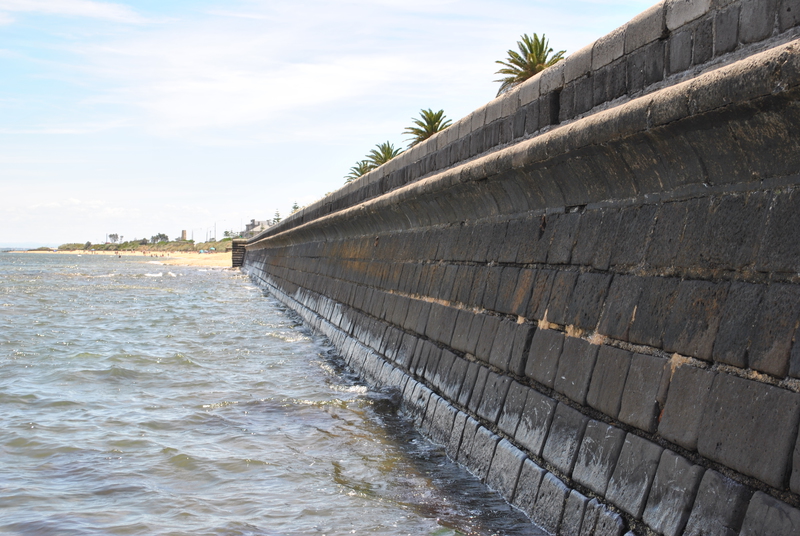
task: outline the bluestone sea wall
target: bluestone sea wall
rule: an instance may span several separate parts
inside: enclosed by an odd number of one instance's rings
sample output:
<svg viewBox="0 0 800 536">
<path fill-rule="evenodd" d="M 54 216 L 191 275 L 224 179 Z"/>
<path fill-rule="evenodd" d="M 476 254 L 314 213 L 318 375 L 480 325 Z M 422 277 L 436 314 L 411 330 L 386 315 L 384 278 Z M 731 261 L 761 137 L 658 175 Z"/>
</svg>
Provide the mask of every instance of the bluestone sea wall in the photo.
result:
<svg viewBox="0 0 800 536">
<path fill-rule="evenodd" d="M 371 383 L 401 390 L 405 409 L 432 440 L 550 533 L 568 535 L 800 535 L 800 54 L 800 0 L 662 1 L 620 28 L 390 162 L 248 241 L 242 269 L 331 340 L 352 367 Z"/>
</svg>

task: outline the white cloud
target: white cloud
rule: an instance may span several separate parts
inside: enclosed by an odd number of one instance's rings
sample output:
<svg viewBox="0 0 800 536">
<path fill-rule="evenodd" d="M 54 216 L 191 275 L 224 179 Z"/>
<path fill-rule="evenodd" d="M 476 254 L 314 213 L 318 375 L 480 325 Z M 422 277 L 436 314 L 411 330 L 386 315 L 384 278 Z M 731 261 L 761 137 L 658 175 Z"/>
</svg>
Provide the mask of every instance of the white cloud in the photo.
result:
<svg viewBox="0 0 800 536">
<path fill-rule="evenodd" d="M 146 20 L 125 5 L 87 0 L 0 0 L 0 25 L 5 17 L 9 17 L 1 12 L 22 12 L 83 17 L 129 23 L 139 23 Z"/>
</svg>

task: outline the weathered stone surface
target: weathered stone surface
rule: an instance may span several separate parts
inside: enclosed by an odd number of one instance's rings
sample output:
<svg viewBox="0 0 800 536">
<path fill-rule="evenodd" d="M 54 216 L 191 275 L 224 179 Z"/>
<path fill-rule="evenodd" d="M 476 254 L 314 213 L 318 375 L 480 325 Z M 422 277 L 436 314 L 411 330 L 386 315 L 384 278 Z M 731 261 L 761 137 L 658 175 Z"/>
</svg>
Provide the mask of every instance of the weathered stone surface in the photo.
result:
<svg viewBox="0 0 800 536">
<path fill-rule="evenodd" d="M 800 531 L 800 511 L 758 490 L 753 496 L 748 507 L 740 534 L 742 536 L 758 536 L 762 535 L 779 536 L 796 536 Z"/>
<path fill-rule="evenodd" d="M 489 371 L 485 384 L 480 404 L 478 408 L 477 413 L 480 417 L 491 423 L 496 423 L 505 402 L 509 387 L 512 381 L 510 377 Z"/>
<path fill-rule="evenodd" d="M 788 284 L 771 284 L 767 289 L 766 293 L 760 305 L 752 340 L 749 351 L 749 363 L 750 368 L 781 378 L 788 374 L 791 342 L 800 318 L 800 285 Z"/>
<path fill-rule="evenodd" d="M 606 498 L 624 511 L 636 517 L 641 517 L 650 488 L 656 472 L 663 449 L 659 446 L 635 435 L 628 434 L 607 489 Z"/>
<path fill-rule="evenodd" d="M 661 405 L 665 404 L 670 372 L 667 359 L 640 354 L 634 354 L 629 369 L 622 398 L 618 417 L 620 421 L 648 432 L 654 432 Z"/>
<path fill-rule="evenodd" d="M 674 304 L 667 323 L 664 335 L 664 349 L 669 352 L 674 352 L 707 360 L 711 358 L 713 344 L 718 330 L 720 319 L 719 311 L 727 293 L 728 284 L 686 280 L 679 283 Z"/>
<path fill-rule="evenodd" d="M 538 329 L 534 335 L 532 340 L 529 354 L 526 366 L 525 375 L 549 387 L 553 387 L 554 382 L 558 367 L 558 362 L 564 341 L 564 335 L 560 332 L 553 330 Z"/>
<path fill-rule="evenodd" d="M 581 405 L 585 404 L 587 394 L 599 347 L 577 337 L 567 337 L 563 346 L 554 383 L 555 390 L 563 394 Z"/>
<path fill-rule="evenodd" d="M 625 525 L 621 516 L 602 506 L 598 511 L 598 515 L 594 530 L 594 535 L 599 536 L 621 536 L 625 529 Z"/>
<path fill-rule="evenodd" d="M 579 451 L 572 475 L 574 480 L 601 496 L 605 495 L 608 483 L 613 473 L 625 440 L 626 432 L 618 428 L 598 421 L 590 420 L 587 425 Z"/>
<path fill-rule="evenodd" d="M 752 492 L 746 487 L 727 478 L 714 470 L 707 470 L 703 475 L 689 519 L 684 532 L 684 536 L 735 536 L 739 533 Z"/>
<path fill-rule="evenodd" d="M 674 278 L 650 277 L 643 279 L 643 287 L 636 310 L 636 314 L 629 329 L 629 342 L 657 347 L 661 347 L 663 334 L 666 321 L 672 309 L 675 291 L 680 281 Z"/>
<path fill-rule="evenodd" d="M 498 443 L 492 460 L 487 479 L 487 485 L 493 489 L 501 493 L 504 498 L 509 501 L 513 498 L 522 466 L 527 457 L 524 453 L 515 447 L 508 440 L 504 439 Z"/>
<path fill-rule="evenodd" d="M 638 15 L 627 24 L 625 28 L 625 41 L 624 52 L 627 54 L 663 36 L 666 30 L 665 8 L 663 3 L 659 3 Z"/>
<path fill-rule="evenodd" d="M 800 394 L 757 382 L 743 379 L 725 374 L 718 374 L 714 379 L 703 417 L 697 448 L 700 454 L 782 490 L 787 486 L 790 463 L 800 421 Z"/>
<path fill-rule="evenodd" d="M 503 408 L 498 421 L 498 428 L 510 437 L 514 437 L 528 396 L 529 388 L 514 381 L 510 384 Z"/>
<path fill-rule="evenodd" d="M 644 279 L 637 276 L 615 275 L 610 287 L 598 328 L 598 332 L 614 339 L 628 340 L 628 331 L 642 290 Z"/>
<path fill-rule="evenodd" d="M 741 11 L 739 25 L 739 39 L 744 43 L 753 43 L 764 39 L 770 36 L 772 32 L 777 8 L 777 0 L 743 0 L 741 4 Z"/>
<path fill-rule="evenodd" d="M 502 370 L 508 370 L 508 364 L 511 358 L 511 354 L 514 347 L 514 343 L 517 327 L 517 323 L 503 318 L 499 323 L 490 352 L 488 362 L 492 365 Z"/>
<path fill-rule="evenodd" d="M 571 475 L 585 429 L 589 419 L 578 411 L 560 402 L 556 408 L 542 455 L 543 458 L 568 477 Z"/>
<path fill-rule="evenodd" d="M 707 13 L 710 9 L 712 4 L 711 0 L 667 0 L 666 5 L 666 26 L 671 32 L 687 23 L 696 19 Z"/>
<path fill-rule="evenodd" d="M 500 438 L 484 427 L 479 426 L 475 433 L 471 450 L 466 465 L 475 475 L 483 481 L 487 478 L 496 447 L 500 440 Z"/>
<path fill-rule="evenodd" d="M 474 383 L 467 407 L 472 412 L 476 412 L 482 400 L 484 390 L 489 373 L 489 369 L 478 364 Z"/>
<path fill-rule="evenodd" d="M 701 423 L 714 378 L 715 373 L 689 366 L 680 366 L 673 374 L 661 420 L 658 426 L 658 433 L 664 438 L 688 449 L 696 450 Z"/>
<path fill-rule="evenodd" d="M 523 376 L 526 366 L 531 344 L 535 331 L 535 326 L 528 324 L 517 324 L 514 336 L 514 342 L 512 347 L 511 354 L 506 370 L 509 372 L 518 376 Z"/>
<path fill-rule="evenodd" d="M 457 412 L 453 424 L 451 432 L 446 448 L 446 455 L 453 460 L 457 460 L 459 456 L 459 450 L 461 445 L 462 437 L 468 417 L 467 413 Z"/>
<path fill-rule="evenodd" d="M 624 387 L 631 360 L 631 353 L 620 349 L 603 345 L 599 350 L 586 401 L 589 405 L 611 417 L 616 419 L 618 415 Z"/>
<path fill-rule="evenodd" d="M 703 468 L 692 464 L 682 457 L 666 449 L 662 455 L 647 501 L 643 516 L 644 522 L 659 533 L 665 536 L 680 536 L 687 522 L 704 470 Z"/>
<path fill-rule="evenodd" d="M 458 452 L 457 461 L 463 465 L 468 465 L 471 461 L 471 454 L 475 441 L 475 435 L 480 425 L 478 421 L 468 416 L 465 422 L 462 433 Z"/>
<path fill-rule="evenodd" d="M 458 411 L 446 401 L 442 399 L 438 399 L 441 401 L 438 405 L 431 428 L 431 438 L 435 443 L 446 446 L 449 444 L 450 438 L 454 423 Z"/>
<path fill-rule="evenodd" d="M 525 406 L 514 437 L 517 442 L 524 447 L 534 456 L 540 456 L 544 445 L 557 403 L 552 399 L 536 391 L 530 390 L 526 399 Z"/>
<path fill-rule="evenodd" d="M 584 496 L 575 490 L 571 490 L 566 500 L 562 517 L 560 528 L 560 536 L 580 536 L 581 527 L 586 507 L 589 501 L 587 497 Z"/>
<path fill-rule="evenodd" d="M 552 534 L 558 534 L 560 523 L 567 497 L 570 491 L 567 486 L 551 473 L 547 473 L 543 478 L 540 484 L 536 500 L 531 517 L 532 521 L 546 531 Z"/>
<path fill-rule="evenodd" d="M 537 497 L 541 481 L 547 472 L 536 464 L 531 459 L 526 459 L 523 463 L 512 503 L 523 511 L 530 517 L 532 514 Z"/>
<path fill-rule="evenodd" d="M 579 276 L 569 305 L 566 317 L 566 323 L 585 330 L 592 330 L 596 328 L 607 290 L 611 281 L 611 276 L 606 274 L 585 273 Z"/>
<path fill-rule="evenodd" d="M 765 292 L 765 286 L 746 283 L 732 282 L 724 305 L 721 311 L 720 323 L 712 354 L 713 360 L 743 368 L 747 367 L 747 354 L 755 329 L 755 322 L 759 309 L 759 305 Z"/>
<path fill-rule="evenodd" d="M 578 272 L 567 272 L 561 271 L 556 273 L 547 308 L 547 320 L 554 323 L 564 325 L 567 323 L 567 308 L 571 298 L 578 276 Z"/>
</svg>

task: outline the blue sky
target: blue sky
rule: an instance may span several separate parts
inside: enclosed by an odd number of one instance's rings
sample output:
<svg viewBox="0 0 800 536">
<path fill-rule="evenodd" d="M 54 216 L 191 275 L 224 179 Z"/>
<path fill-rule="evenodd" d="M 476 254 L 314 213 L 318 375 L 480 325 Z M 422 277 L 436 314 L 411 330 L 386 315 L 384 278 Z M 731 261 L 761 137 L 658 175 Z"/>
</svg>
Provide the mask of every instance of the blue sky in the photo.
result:
<svg viewBox="0 0 800 536">
<path fill-rule="evenodd" d="M 307 204 L 340 187 L 349 168 L 379 142 L 407 143 L 402 132 L 421 108 L 444 109 L 447 116 L 456 120 L 493 98 L 498 89 L 495 60 L 503 59 L 522 33 L 545 33 L 556 50 L 575 51 L 631 19 L 654 2 L 649 0 L 477 1 L 441 0 L 262 1 L 258 0 L 156 0 L 121 2 L 86 0 L 0 0 L 0 246 L 103 241 L 109 232 L 137 239 L 163 232 L 173 238 L 184 228 L 197 239 L 235 229 L 251 219 L 270 219 L 277 209 L 285 216 L 293 202 Z"/>
</svg>

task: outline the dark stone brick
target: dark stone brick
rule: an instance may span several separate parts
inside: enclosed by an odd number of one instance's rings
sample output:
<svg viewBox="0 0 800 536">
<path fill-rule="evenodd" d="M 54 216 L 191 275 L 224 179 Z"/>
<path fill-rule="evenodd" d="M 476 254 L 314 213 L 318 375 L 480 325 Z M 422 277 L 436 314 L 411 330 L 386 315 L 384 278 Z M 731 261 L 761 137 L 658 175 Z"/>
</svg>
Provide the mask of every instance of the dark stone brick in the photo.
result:
<svg viewBox="0 0 800 536">
<path fill-rule="evenodd" d="M 526 457 L 524 453 L 515 447 L 508 440 L 502 439 L 497 446 L 491 464 L 487 478 L 487 485 L 491 488 L 499 492 L 506 500 L 510 501 L 514 495 L 521 470 Z"/>
<path fill-rule="evenodd" d="M 611 266 L 637 266 L 642 262 L 646 244 L 655 220 L 657 207 L 653 205 L 645 205 L 643 206 L 626 208 L 621 210 L 619 223 L 617 227 L 613 251 L 610 261 Z"/>
<path fill-rule="evenodd" d="M 487 281 L 489 276 L 489 267 L 485 266 L 479 266 L 474 268 L 474 274 L 472 286 L 469 296 L 466 302 L 467 305 L 474 306 L 482 304 Z"/>
<path fill-rule="evenodd" d="M 496 423 L 503 408 L 508 391 L 512 380 L 508 376 L 500 375 L 490 371 L 486 380 L 480 405 L 477 409 L 477 414 L 487 422 Z"/>
<path fill-rule="evenodd" d="M 575 98 L 574 111 L 575 115 L 583 114 L 588 111 L 593 107 L 593 85 L 592 76 L 590 75 L 578 79 L 575 83 Z"/>
<path fill-rule="evenodd" d="M 714 379 L 702 421 L 700 436 L 696 447 L 700 454 L 779 489 L 786 488 L 790 464 L 800 421 L 800 394 L 791 392 L 772 386 L 720 373 Z"/>
<path fill-rule="evenodd" d="M 525 375 L 549 387 L 553 387 L 555 378 L 558 368 L 558 362 L 564 341 L 564 336 L 561 332 L 550 330 L 538 329 L 534 335 L 532 341 L 525 371 Z"/>
<path fill-rule="evenodd" d="M 526 111 L 525 128 L 525 134 L 532 134 L 540 129 L 539 121 L 540 107 L 539 99 L 533 101 L 524 107 Z"/>
<path fill-rule="evenodd" d="M 431 308 L 431 303 L 425 302 L 421 302 L 417 313 L 415 318 L 416 322 L 412 329 L 416 332 L 421 334 L 425 333 L 427 323 Z M 411 314 L 411 308 L 409 311 L 409 317 Z M 408 316 L 407 321 L 408 323 Z"/>
<path fill-rule="evenodd" d="M 800 0 L 781 0 L 779 10 L 779 26 L 781 33 L 796 26 L 800 25 Z"/>
<path fill-rule="evenodd" d="M 515 139 L 523 137 L 525 133 L 525 129 L 526 117 L 528 113 L 528 107 L 527 105 L 517 110 L 513 117 L 512 132 L 514 140 Z"/>
<path fill-rule="evenodd" d="M 800 511 L 758 490 L 753 496 L 748 507 L 740 534 L 740 536 L 758 536 L 767 534 L 771 536 L 796 536 L 800 531 Z"/>
<path fill-rule="evenodd" d="M 689 519 L 683 536 L 738 536 L 752 491 L 740 484 L 727 478 L 713 470 L 707 470 L 703 475 Z"/>
<path fill-rule="evenodd" d="M 664 63 L 664 41 L 655 41 L 633 52 L 627 56 L 627 88 L 630 93 L 635 93 L 650 85 L 663 79 Z"/>
<path fill-rule="evenodd" d="M 560 529 L 560 533 L 565 536 L 579 536 L 585 510 L 588 503 L 589 499 L 573 489 L 570 491 L 565 504 Z"/>
<path fill-rule="evenodd" d="M 717 56 L 731 51 L 735 49 L 738 42 L 738 23 L 740 6 L 736 4 L 727 9 L 718 11 L 715 16 L 714 23 L 714 54 Z"/>
<path fill-rule="evenodd" d="M 668 70 L 670 74 L 684 71 L 690 67 L 692 63 L 692 30 L 685 30 L 672 34 L 669 40 L 669 57 Z"/>
<path fill-rule="evenodd" d="M 647 501 L 643 516 L 643 521 L 660 534 L 667 536 L 680 536 L 688 520 L 691 510 L 704 470 L 703 468 L 692 464 L 684 458 L 666 449 L 662 455 Z"/>
<path fill-rule="evenodd" d="M 673 372 L 666 401 L 658 428 L 658 434 L 670 441 L 690 450 L 696 450 L 701 424 L 714 377 L 716 373 L 685 365 L 679 367 Z"/>
<path fill-rule="evenodd" d="M 524 462 L 521 470 L 512 504 L 518 507 L 529 516 L 531 516 L 537 497 L 540 484 L 544 476 L 547 472 L 542 468 L 537 465 L 531 460 L 527 458 Z"/>
<path fill-rule="evenodd" d="M 592 533 L 596 536 L 621 536 L 625 529 L 625 523 L 620 515 L 604 507 L 600 506 L 598 509 L 598 513 L 596 523 Z"/>
<path fill-rule="evenodd" d="M 628 341 L 635 343 L 657 347 L 661 347 L 666 320 L 672 309 L 675 292 L 680 280 L 673 278 L 649 277 L 643 279 L 643 287 L 637 307 L 635 317 L 630 327 Z"/>
<path fill-rule="evenodd" d="M 713 19 L 709 17 L 700 21 L 694 30 L 693 37 L 693 48 L 692 63 L 695 65 L 702 65 L 711 59 L 713 55 L 714 36 L 713 33 Z"/>
<path fill-rule="evenodd" d="M 481 426 L 476 431 L 468 460 L 466 464 L 475 475 L 482 481 L 486 481 L 496 447 L 500 440 L 500 438 L 485 428 Z"/>
<path fill-rule="evenodd" d="M 557 123 L 562 123 L 574 117 L 575 87 L 575 83 L 569 83 L 564 86 L 558 96 L 559 100 L 558 113 L 558 119 Z"/>
<path fill-rule="evenodd" d="M 528 324 L 518 324 L 516 328 L 511 356 L 508 365 L 507 370 L 512 373 L 518 376 L 523 376 L 526 366 L 530 347 L 535 331 L 535 326 Z"/>
<path fill-rule="evenodd" d="M 508 371 L 508 365 L 514 345 L 515 336 L 517 325 L 515 322 L 505 319 L 500 319 L 490 352 L 488 362 L 492 365 L 504 371 Z"/>
<path fill-rule="evenodd" d="M 450 437 L 445 450 L 448 457 L 453 460 L 457 460 L 461 443 L 462 436 L 468 415 L 462 412 L 457 412 L 454 421 Z"/>
<path fill-rule="evenodd" d="M 468 303 L 473 284 L 475 267 L 470 265 L 463 265 L 459 267 L 458 272 L 451 296 L 451 301 L 463 303 Z"/>
<path fill-rule="evenodd" d="M 475 387 L 479 371 L 483 368 L 478 364 L 474 362 L 468 362 L 468 364 L 463 383 L 458 396 L 457 403 L 462 407 L 467 407 Z"/>
<path fill-rule="evenodd" d="M 628 334 L 634 311 L 638 303 L 645 279 L 637 276 L 615 275 L 610 286 L 598 327 L 598 332 L 618 340 L 628 340 Z"/>
<path fill-rule="evenodd" d="M 543 478 L 540 484 L 532 514 L 531 519 L 534 523 L 546 531 L 551 534 L 558 534 L 562 515 L 567 496 L 570 490 L 567 486 L 551 473 L 547 473 Z"/>
<path fill-rule="evenodd" d="M 462 358 L 445 350 L 442 355 L 447 354 L 453 358 L 447 360 L 452 362 L 449 370 L 444 372 L 440 371 L 440 374 L 443 374 L 442 385 L 442 393 L 447 399 L 452 401 L 457 399 L 462 387 L 468 368 L 469 362 Z"/>
<path fill-rule="evenodd" d="M 490 355 L 501 321 L 500 317 L 485 315 L 478 343 L 475 349 L 474 354 L 476 358 L 483 362 L 488 364 L 490 361 Z"/>
<path fill-rule="evenodd" d="M 520 269 L 515 267 L 505 267 L 502 271 L 494 309 L 499 312 L 505 314 L 509 314 L 513 312 L 512 304 L 515 294 L 517 283 L 520 273 Z"/>
<path fill-rule="evenodd" d="M 604 345 L 600 347 L 587 396 L 587 403 L 592 407 L 615 419 L 618 415 L 624 387 L 631 361 L 631 353 L 620 349 Z"/>
<path fill-rule="evenodd" d="M 667 267 L 672 265 L 678 251 L 688 208 L 688 204 L 684 202 L 671 202 L 663 204 L 659 209 L 653 233 L 645 259 L 647 264 L 653 267 Z"/>
<path fill-rule="evenodd" d="M 758 270 L 795 273 L 800 272 L 800 242 L 797 238 L 797 233 L 800 226 L 800 189 L 796 189 L 789 193 L 776 195 L 772 205 L 761 249 L 759 250 L 758 261 L 756 265 Z"/>
<path fill-rule="evenodd" d="M 433 372 L 432 384 L 438 392 L 442 393 L 445 387 L 446 387 L 449 374 L 454 364 L 455 359 L 459 359 L 457 356 L 448 350 L 442 350 L 439 356 L 438 364 Z"/>
<path fill-rule="evenodd" d="M 593 106 L 599 105 L 609 100 L 608 95 L 608 87 L 609 71 L 610 67 L 605 66 L 593 72 L 593 75 L 589 79 L 592 84 L 592 102 Z"/>
<path fill-rule="evenodd" d="M 546 311 L 552 289 L 552 287 L 556 272 L 552 270 L 539 270 L 536 272 L 529 304 L 529 311 L 526 317 L 538 320 L 543 319 Z"/>
<path fill-rule="evenodd" d="M 749 351 L 749 367 L 756 370 L 767 373 L 780 378 L 785 377 L 788 372 L 792 338 L 800 322 L 800 285 L 772 283 L 768 288 L 759 308 L 752 340 Z"/>
<path fill-rule="evenodd" d="M 541 456 L 567 477 L 571 475 L 587 423 L 589 419 L 578 411 L 564 404 L 559 404 L 556 408 L 545 445 Z"/>
<path fill-rule="evenodd" d="M 524 447 L 534 456 L 540 456 L 553 416 L 556 404 L 554 400 L 533 390 L 529 390 L 524 409 L 514 437 L 517 443 Z"/>
<path fill-rule="evenodd" d="M 615 469 L 607 489 L 606 498 L 615 504 L 622 510 L 638 518 L 642 515 L 652 482 L 654 478 L 663 449 L 659 446 L 635 435 L 629 433 L 626 438 Z"/>
<path fill-rule="evenodd" d="M 425 334 L 431 339 L 442 343 L 446 345 L 450 344 L 459 310 L 454 308 L 441 305 L 435 303 L 431 305 L 431 310 L 426 327 Z"/>
<path fill-rule="evenodd" d="M 557 272 L 555 276 L 547 308 L 546 320 L 558 324 L 565 325 L 566 321 L 567 307 L 570 301 L 578 276 L 578 272 Z"/>
<path fill-rule="evenodd" d="M 716 283 L 704 281 L 693 281 L 685 280 L 680 282 L 672 310 L 668 319 L 664 335 L 664 349 L 669 352 L 674 352 L 707 360 L 711 358 L 713 345 L 719 325 L 720 319 L 719 311 L 727 294 L 728 282 Z"/>
<path fill-rule="evenodd" d="M 514 437 L 524 408 L 528 393 L 529 388 L 516 382 L 511 382 L 505 401 L 502 412 L 498 421 L 498 428 L 503 432 L 510 437 Z"/>
<path fill-rule="evenodd" d="M 564 342 L 562 351 L 559 359 L 557 372 L 554 383 L 554 389 L 579 404 L 585 405 L 587 394 L 599 347 L 579 338 L 573 337 L 567 337 Z"/>
<path fill-rule="evenodd" d="M 766 218 L 771 200 L 769 194 L 760 192 L 740 195 L 727 195 L 712 200 L 705 223 L 692 238 L 690 246 L 697 249 L 693 256 L 694 262 L 713 269 L 739 269 L 765 257 L 763 248 L 759 251 L 759 241 L 766 225 Z M 800 219 L 795 219 L 800 225 Z M 800 254 L 800 249 L 794 250 Z"/>
<path fill-rule="evenodd" d="M 597 326 L 604 301 L 612 276 L 608 274 L 584 273 L 579 276 L 572 294 L 566 317 L 566 323 L 584 330 L 594 330 Z"/>
<path fill-rule="evenodd" d="M 547 264 L 569 264 L 572 250 L 574 246 L 580 217 L 579 213 L 568 213 L 560 216 L 554 223 L 553 237 L 549 249 L 547 256 Z"/>
<path fill-rule="evenodd" d="M 486 275 L 485 289 L 481 300 L 475 304 L 491 311 L 495 308 L 495 302 L 497 298 L 498 289 L 500 284 L 500 279 L 504 268 L 500 266 L 493 266 L 488 268 Z"/>
<path fill-rule="evenodd" d="M 604 209 L 602 222 L 599 232 L 596 237 L 596 247 L 594 256 L 592 260 L 592 266 L 599 270 L 605 270 L 609 269 L 611 256 L 614 250 L 614 242 L 616 235 L 617 227 L 619 224 L 620 214 L 618 210 L 612 209 Z"/>
<path fill-rule="evenodd" d="M 772 34 L 777 8 L 777 0 L 743 0 L 741 4 L 741 9 L 739 23 L 739 39 L 743 44 L 752 43 L 764 40 Z"/>
<path fill-rule="evenodd" d="M 578 483 L 601 496 L 605 495 L 608 483 L 612 475 L 625 440 L 626 434 L 623 430 L 597 421 L 592 420 L 588 422 L 574 468 L 572 478 Z"/>
<path fill-rule="evenodd" d="M 508 305 L 510 313 L 523 317 L 527 315 L 529 300 L 530 299 L 535 278 L 537 271 L 529 269 L 523 269 L 519 271 L 514 292 Z"/>
<path fill-rule="evenodd" d="M 750 344 L 755 334 L 755 323 L 760 303 L 766 290 L 764 286 L 738 282 L 732 282 L 724 304 L 721 311 L 720 322 L 712 354 L 713 360 L 742 368 L 747 368 L 747 356 Z"/>
<path fill-rule="evenodd" d="M 628 373 L 618 418 L 622 422 L 651 433 L 655 431 L 660 408 L 666 401 L 666 396 L 670 375 L 669 362 L 665 359 L 653 356 L 634 354 Z"/>
<path fill-rule="evenodd" d="M 606 67 L 607 71 L 607 85 L 606 96 L 608 100 L 613 100 L 627 94 L 628 66 L 627 58 L 623 56 Z"/>
<path fill-rule="evenodd" d="M 488 379 L 489 369 L 483 366 L 479 366 L 473 387 L 472 394 L 469 399 L 467 406 L 470 412 L 476 413 L 479 406 L 483 398 L 483 394 L 487 379 Z"/>
<path fill-rule="evenodd" d="M 459 310 L 457 317 L 451 342 L 451 347 L 461 352 L 468 352 L 468 340 L 470 335 L 474 314 L 467 310 Z"/>
<path fill-rule="evenodd" d="M 485 315 L 480 314 L 474 314 L 472 320 L 466 343 L 466 352 L 475 355 L 477 345 L 482 332 L 484 320 L 489 317 Z"/>
<path fill-rule="evenodd" d="M 600 210 L 588 210 L 581 214 L 575 240 L 575 245 L 571 254 L 571 263 L 578 265 L 590 265 L 596 249 L 598 247 L 597 240 L 604 213 Z"/>
</svg>

